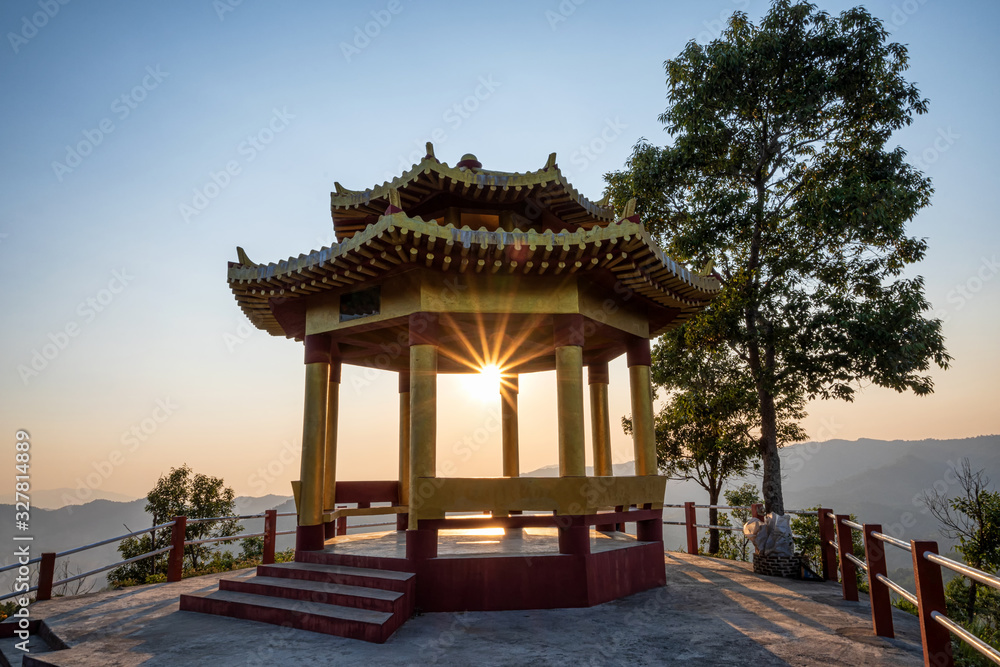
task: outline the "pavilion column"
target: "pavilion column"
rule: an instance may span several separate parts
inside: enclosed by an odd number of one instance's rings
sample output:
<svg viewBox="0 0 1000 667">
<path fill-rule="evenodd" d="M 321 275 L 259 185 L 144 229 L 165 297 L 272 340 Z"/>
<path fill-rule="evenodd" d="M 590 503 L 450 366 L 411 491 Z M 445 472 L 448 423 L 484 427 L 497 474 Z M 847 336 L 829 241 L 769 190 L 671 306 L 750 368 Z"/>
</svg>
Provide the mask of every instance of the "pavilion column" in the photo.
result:
<svg viewBox="0 0 1000 667">
<path fill-rule="evenodd" d="M 506 375 L 501 378 L 500 392 L 501 398 L 501 423 L 503 470 L 503 477 L 519 477 L 518 405 L 519 379 L 517 375 Z"/>
<path fill-rule="evenodd" d="M 336 474 L 337 444 L 339 421 L 339 400 L 342 365 L 340 358 L 335 354 L 336 344 L 331 348 L 331 357 L 327 401 L 327 412 L 324 463 L 323 510 L 334 510 L 336 501 Z M 336 521 L 325 522 L 325 538 L 333 538 L 336 534 Z"/>
<path fill-rule="evenodd" d="M 594 363 L 588 366 L 588 379 L 590 394 L 591 418 L 594 471 L 595 476 L 613 476 L 611 448 L 609 401 L 608 403 L 609 375 L 608 363 Z"/>
<path fill-rule="evenodd" d="M 416 313 L 409 317 L 410 371 L 410 433 L 409 437 L 410 451 L 409 461 L 410 473 L 408 503 L 410 510 L 409 529 L 417 529 L 416 510 L 422 505 L 419 478 L 435 477 L 436 473 L 436 387 L 438 355 L 436 320 L 432 314 Z"/>
<path fill-rule="evenodd" d="M 400 371 L 398 380 L 399 402 L 399 493 L 398 504 L 403 505 L 409 503 L 410 477 L 410 426 L 411 422 L 410 411 L 410 376 L 409 371 Z M 397 530 L 406 530 L 408 523 L 408 515 L 400 513 L 397 517 Z"/>
<path fill-rule="evenodd" d="M 629 371 L 635 465 L 635 475 L 657 475 L 657 469 L 653 407 L 653 397 L 651 381 L 651 357 L 649 340 L 636 337 L 630 339 L 627 346 L 627 362 Z"/>
<path fill-rule="evenodd" d="M 324 478 L 324 452 L 327 434 L 327 407 L 330 375 L 331 343 L 329 336 L 321 334 L 305 336 L 305 388 L 298 514 L 298 524 L 296 532 L 296 551 L 321 550 L 324 544 L 323 508 Z"/>
<path fill-rule="evenodd" d="M 557 405 L 559 468 L 560 476 L 586 476 L 582 370 L 583 366 L 583 321 L 581 315 L 556 315 L 554 319 L 554 339 L 557 387 Z"/>
</svg>

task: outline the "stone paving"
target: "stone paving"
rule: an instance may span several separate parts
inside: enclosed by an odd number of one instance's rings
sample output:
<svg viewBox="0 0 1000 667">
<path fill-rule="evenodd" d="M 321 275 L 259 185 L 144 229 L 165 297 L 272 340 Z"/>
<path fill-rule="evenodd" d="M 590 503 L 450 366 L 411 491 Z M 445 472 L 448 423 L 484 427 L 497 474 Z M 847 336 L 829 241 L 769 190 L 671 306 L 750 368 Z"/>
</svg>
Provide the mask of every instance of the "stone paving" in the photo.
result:
<svg viewBox="0 0 1000 667">
<path fill-rule="evenodd" d="M 428 613 L 412 618 L 384 644 L 380 645 L 247 621 L 178 611 L 178 596 L 183 592 L 214 590 L 220 577 L 251 576 L 252 570 L 189 579 L 173 584 L 159 584 L 36 603 L 31 610 L 72 648 L 37 656 L 49 665 L 112 667 L 198 665 L 217 667 L 257 665 L 657 665 L 922 665 L 918 624 L 914 617 L 895 611 L 896 640 L 873 637 L 867 600 L 852 604 L 841 599 L 839 585 L 757 577 L 746 564 L 666 552 L 667 586 L 587 609 L 449 613 Z"/>
</svg>

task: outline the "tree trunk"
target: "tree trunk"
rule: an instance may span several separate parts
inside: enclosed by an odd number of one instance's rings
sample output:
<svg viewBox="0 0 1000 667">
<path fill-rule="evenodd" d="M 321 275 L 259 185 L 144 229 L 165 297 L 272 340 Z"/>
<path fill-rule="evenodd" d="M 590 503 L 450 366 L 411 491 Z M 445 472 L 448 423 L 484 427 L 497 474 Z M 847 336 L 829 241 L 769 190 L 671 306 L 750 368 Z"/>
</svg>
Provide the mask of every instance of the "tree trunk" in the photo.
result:
<svg viewBox="0 0 1000 667">
<path fill-rule="evenodd" d="M 761 387 L 758 391 L 761 425 L 761 436 L 759 444 L 759 448 L 763 466 L 763 486 L 762 491 L 764 499 L 765 512 L 773 512 L 777 514 L 784 514 L 784 508 L 781 481 L 780 459 L 777 446 L 776 425 L 776 413 L 773 395 Z"/>
<path fill-rule="evenodd" d="M 975 610 L 975 605 L 977 594 L 977 582 L 973 580 L 970 580 L 970 585 L 966 605 L 967 620 L 970 624 L 974 620 Z"/>
<path fill-rule="evenodd" d="M 709 534 L 709 543 L 708 552 L 711 556 L 717 554 L 719 550 L 719 531 L 715 529 L 710 529 Z M 709 503 L 712 507 L 718 504 L 719 492 L 718 488 L 709 491 Z M 718 510 L 713 507 L 709 511 L 709 525 L 718 525 Z"/>
</svg>

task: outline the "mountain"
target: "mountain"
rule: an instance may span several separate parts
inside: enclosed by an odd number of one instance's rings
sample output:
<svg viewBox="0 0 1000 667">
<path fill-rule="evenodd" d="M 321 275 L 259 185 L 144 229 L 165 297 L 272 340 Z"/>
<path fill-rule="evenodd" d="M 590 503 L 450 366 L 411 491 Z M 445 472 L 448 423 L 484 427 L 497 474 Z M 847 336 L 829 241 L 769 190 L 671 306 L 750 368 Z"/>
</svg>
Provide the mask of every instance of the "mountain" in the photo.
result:
<svg viewBox="0 0 1000 667">
<path fill-rule="evenodd" d="M 105 500 L 117 502 L 129 502 L 135 500 L 134 496 L 107 491 L 86 489 L 86 491 L 65 487 L 45 490 L 32 489 L 30 495 L 32 508 L 55 509 L 70 505 L 81 505 L 96 500 Z M 0 504 L 14 504 L 14 493 L 0 495 Z"/>
<path fill-rule="evenodd" d="M 983 469 L 994 482 L 994 489 L 1000 489 L 1000 434 L 953 440 L 888 441 L 869 439 L 810 442 L 788 446 L 781 450 L 784 501 L 787 509 L 804 509 L 822 505 L 842 514 L 855 514 L 862 522 L 882 524 L 884 531 L 903 539 L 922 538 L 938 540 L 945 552 L 954 546 L 940 535 L 937 523 L 919 500 L 923 492 L 937 489 L 946 495 L 955 495 L 960 490 L 953 472 L 963 458 L 968 458 L 974 470 Z M 665 503 L 680 504 L 687 501 L 707 504 L 707 493 L 696 481 L 669 481 L 666 486 Z M 685 538 L 682 527 L 665 526 L 665 543 L 668 548 L 683 548 Z M 546 466 L 523 476 L 553 476 L 558 474 L 558 466 Z M 905 566 L 907 555 L 890 550 L 891 566 Z M 681 509 L 668 508 L 664 514 L 665 521 L 683 520 Z M 730 481 L 730 488 L 748 481 L 760 487 L 760 477 L 750 476 Z M 615 465 L 615 474 L 631 474 L 632 467 L 630 463 Z M 699 512 L 699 521 L 707 520 L 707 512 Z"/>
</svg>

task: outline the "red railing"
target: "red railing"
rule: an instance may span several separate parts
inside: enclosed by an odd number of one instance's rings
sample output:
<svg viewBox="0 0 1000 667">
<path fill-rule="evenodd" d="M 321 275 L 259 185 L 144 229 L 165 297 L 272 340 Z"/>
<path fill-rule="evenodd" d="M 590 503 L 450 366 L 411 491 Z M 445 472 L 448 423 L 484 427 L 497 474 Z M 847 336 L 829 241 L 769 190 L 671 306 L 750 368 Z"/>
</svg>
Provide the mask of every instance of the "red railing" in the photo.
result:
<svg viewBox="0 0 1000 667">
<path fill-rule="evenodd" d="M 1000 652 L 947 616 L 942 572 L 944 568 L 1000 591 L 1000 577 L 939 555 L 937 541 L 915 540 L 907 542 L 883 533 L 881 524 L 861 524 L 851 520 L 849 515 L 835 514 L 830 508 L 820 508 L 816 511 L 787 510 L 787 514 L 818 515 L 821 549 L 822 574 L 825 580 L 834 581 L 840 580 L 843 599 L 858 602 L 857 575 L 862 571 L 868 580 L 873 631 L 876 636 L 894 638 L 891 592 L 917 607 L 925 667 L 949 667 L 953 665 L 951 633 L 1000 666 Z M 689 502 L 682 505 L 664 505 L 665 508 L 683 508 L 685 521 L 662 521 L 667 525 L 685 526 L 687 536 L 687 549 L 690 554 L 698 554 L 698 529 L 742 531 L 742 526 L 721 526 L 696 523 L 696 509 L 749 510 L 754 517 L 763 518 L 762 506 L 737 507 L 699 505 Z M 912 556 L 916 591 L 912 593 L 887 577 L 886 545 L 910 552 Z M 855 532 L 861 532 L 864 560 L 854 555 Z"/>
<path fill-rule="evenodd" d="M 181 580 L 184 546 L 238 540 L 254 537 L 264 537 L 263 563 L 274 563 L 274 546 L 277 535 L 292 534 L 296 531 L 277 531 L 277 516 L 294 516 L 294 513 L 278 513 L 274 510 L 268 510 L 262 514 L 194 519 L 180 516 L 166 523 L 60 552 L 48 552 L 22 563 L 16 563 L 0 568 L 0 574 L 16 569 L 21 576 L 27 578 L 30 574 L 30 566 L 38 564 L 38 583 L 25 590 L 10 593 L 0 596 L 0 600 L 27 595 L 34 592 L 36 601 L 51 599 L 53 588 L 104 572 L 111 569 L 136 562 L 165 553 L 169 553 L 167 581 L 173 582 Z M 171 542 L 169 546 L 143 553 L 134 557 L 99 567 L 90 571 L 54 581 L 56 559 L 166 528 L 171 528 Z M 185 530 L 188 523 L 229 520 L 242 520 L 264 518 L 264 532 L 249 535 L 245 534 L 201 540 L 185 541 Z"/>
<path fill-rule="evenodd" d="M 873 629 L 877 636 L 894 637 L 889 590 L 917 607 L 925 666 L 948 667 L 953 665 L 951 634 L 970 645 L 978 652 L 996 664 L 1000 664 L 1000 652 L 947 616 L 942 572 L 943 568 L 1000 591 L 1000 578 L 978 569 L 939 555 L 937 541 L 912 540 L 908 543 L 883 533 L 880 524 L 859 524 L 842 515 L 835 515 L 829 510 L 823 510 L 822 523 L 834 523 L 839 537 L 832 546 L 836 548 L 839 557 L 844 599 L 857 600 L 856 572 L 863 571 L 869 582 Z M 884 549 L 886 544 L 908 551 L 912 557 L 916 592 L 911 593 L 886 576 Z M 865 556 L 864 562 L 853 555 L 853 536 L 856 531 L 862 533 Z"/>
</svg>

